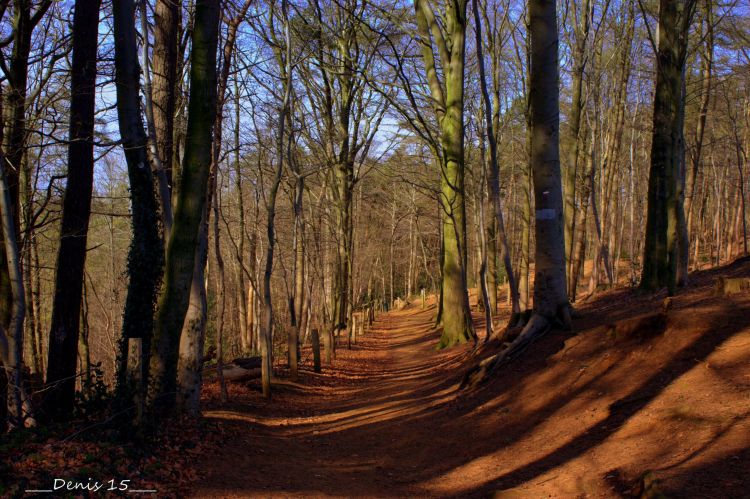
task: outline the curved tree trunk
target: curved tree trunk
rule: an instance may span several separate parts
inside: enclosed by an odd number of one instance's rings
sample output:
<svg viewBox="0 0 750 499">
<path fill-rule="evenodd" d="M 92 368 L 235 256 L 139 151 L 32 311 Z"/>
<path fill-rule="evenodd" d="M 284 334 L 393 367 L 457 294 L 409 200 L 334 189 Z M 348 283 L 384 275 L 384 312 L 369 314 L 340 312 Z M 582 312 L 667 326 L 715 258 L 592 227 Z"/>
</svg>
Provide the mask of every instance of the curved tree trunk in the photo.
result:
<svg viewBox="0 0 750 499">
<path fill-rule="evenodd" d="M 221 68 L 217 84 L 217 102 L 214 117 L 214 135 L 211 147 L 211 170 L 206 201 L 201 219 L 198 242 L 195 252 L 195 260 L 188 309 L 182 328 L 178 369 L 178 383 L 181 396 L 178 404 L 181 409 L 193 416 L 200 415 L 200 397 L 202 382 L 203 350 L 204 350 L 208 308 L 205 272 L 208 256 L 209 218 L 218 180 L 218 168 L 222 143 L 223 119 L 223 110 L 226 97 L 226 90 L 237 30 L 244 17 L 250 2 L 246 1 L 244 6 L 230 22 L 222 51 Z"/>
<path fill-rule="evenodd" d="M 149 405 L 153 411 L 162 412 L 174 409 L 176 399 L 178 352 L 182 329 L 188 307 L 201 225 L 207 203 L 207 189 L 210 170 L 214 120 L 216 109 L 216 57 L 220 11 L 218 0 L 198 0 L 196 4 L 192 43 L 187 135 L 178 196 L 174 216 L 174 221 L 167 251 L 164 291 L 160 300 L 154 331 L 154 346 L 150 366 Z"/>
</svg>

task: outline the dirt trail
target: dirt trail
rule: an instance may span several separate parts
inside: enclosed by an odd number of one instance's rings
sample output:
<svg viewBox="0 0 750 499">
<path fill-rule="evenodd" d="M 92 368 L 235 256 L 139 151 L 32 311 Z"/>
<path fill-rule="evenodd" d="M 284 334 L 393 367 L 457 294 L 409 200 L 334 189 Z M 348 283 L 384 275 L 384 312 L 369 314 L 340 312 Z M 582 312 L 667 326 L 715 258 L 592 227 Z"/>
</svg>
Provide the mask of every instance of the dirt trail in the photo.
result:
<svg viewBox="0 0 750 499">
<path fill-rule="evenodd" d="M 318 376 L 305 369 L 298 384 L 278 380 L 272 402 L 262 400 L 255 386 L 231 386 L 231 402 L 221 406 L 209 395 L 206 417 L 220 423 L 230 437 L 217 454 L 195 464 L 204 474 L 193 494 L 199 497 L 484 497 L 503 490 L 501 497 L 627 497 L 637 492 L 638 479 L 648 470 L 660 480 L 660 488 L 679 497 L 750 497 L 750 485 L 746 477 L 750 464 L 750 297 L 747 293 L 729 298 L 712 297 L 711 286 L 717 275 L 750 275 L 750 262 L 695 275 L 692 287 L 678 295 L 664 331 L 641 332 L 632 338 L 612 338 L 598 325 L 659 309 L 660 299 L 616 289 L 581 307 L 584 318 L 576 322 L 576 334 L 554 332 L 543 338 L 521 361 L 511 365 L 494 380 L 467 394 L 456 389 L 468 363 L 475 362 L 469 346 L 438 352 L 432 324 L 434 306 L 422 311 L 418 305 L 380 316 L 371 331 L 350 350 L 340 347 L 334 366 Z"/>
<path fill-rule="evenodd" d="M 305 371 L 301 384 L 277 383 L 274 398 L 269 404 L 251 393 L 231 393 L 232 398 L 241 400 L 225 408 L 206 411 L 207 418 L 225 420 L 236 433 L 196 493 L 205 497 L 280 496 L 309 496 L 413 495 L 418 492 L 409 486 L 421 463 L 419 433 L 408 432 L 407 421 L 433 411 L 456 396 L 456 387 L 447 373 L 457 373 L 468 354 L 468 347 L 442 352 L 435 352 L 436 338 L 431 332 L 434 307 L 424 311 L 412 308 L 403 311 L 385 314 L 378 318 L 373 327 L 351 350 L 339 346 L 333 368 L 319 375 Z M 438 429 L 432 438 L 442 438 Z"/>
</svg>

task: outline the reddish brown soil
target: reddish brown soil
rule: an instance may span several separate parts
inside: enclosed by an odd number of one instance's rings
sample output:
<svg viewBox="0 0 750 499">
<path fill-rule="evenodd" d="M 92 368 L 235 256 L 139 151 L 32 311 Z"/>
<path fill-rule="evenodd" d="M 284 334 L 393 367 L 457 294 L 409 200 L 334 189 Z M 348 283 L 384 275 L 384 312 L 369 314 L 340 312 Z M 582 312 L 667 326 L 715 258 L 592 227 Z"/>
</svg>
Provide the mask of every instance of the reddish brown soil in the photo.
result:
<svg viewBox="0 0 750 499">
<path fill-rule="evenodd" d="M 583 316 L 575 321 L 575 332 L 550 332 L 489 382 L 470 392 L 457 390 L 466 367 L 492 351 L 473 354 L 470 346 L 436 352 L 437 335 L 431 328 L 434 307 L 424 311 L 417 305 L 379 317 L 372 331 L 351 350 L 340 348 L 333 366 L 318 376 L 305 369 L 298 384 L 277 380 L 272 401 L 262 400 L 255 384 L 231 386 L 231 402 L 222 406 L 211 398 L 205 415 L 225 428 L 230 437 L 216 455 L 207 455 L 195 465 L 205 473 L 194 489 L 195 497 L 486 497 L 503 490 L 499 497 L 629 497 L 638 493 L 639 478 L 649 471 L 669 497 L 750 498 L 750 292 L 723 298 L 711 294 L 716 276 L 750 276 L 750 260 L 722 268 L 693 274 L 691 286 L 677 294 L 664 331 L 638 331 L 631 336 L 613 337 L 601 325 L 659 310 L 664 295 L 644 295 L 632 290 L 619 289 L 600 294 L 595 300 L 577 307 Z"/>
</svg>

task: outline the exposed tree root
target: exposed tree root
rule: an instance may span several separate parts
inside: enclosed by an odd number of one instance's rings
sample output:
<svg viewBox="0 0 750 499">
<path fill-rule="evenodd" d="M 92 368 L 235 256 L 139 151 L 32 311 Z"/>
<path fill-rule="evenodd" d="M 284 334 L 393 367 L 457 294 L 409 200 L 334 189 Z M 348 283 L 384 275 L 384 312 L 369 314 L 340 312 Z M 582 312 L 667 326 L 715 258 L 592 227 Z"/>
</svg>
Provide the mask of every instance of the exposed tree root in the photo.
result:
<svg viewBox="0 0 750 499">
<path fill-rule="evenodd" d="M 485 343 L 496 341 L 502 343 L 508 343 L 513 341 L 520 333 L 525 325 L 531 317 L 533 312 L 530 308 L 520 313 L 513 313 L 504 327 L 500 329 L 495 330 L 491 336 L 485 338 Z"/>
<path fill-rule="evenodd" d="M 666 499 L 667 497 L 661 490 L 661 480 L 651 471 L 646 471 L 638 480 L 638 482 L 634 488 L 634 495 L 643 499 Z"/>
<path fill-rule="evenodd" d="M 522 324 L 528 316 L 528 322 L 523 326 L 507 327 L 492 338 L 503 343 L 504 347 L 501 352 L 485 359 L 478 365 L 466 372 L 459 389 L 474 387 L 490 378 L 499 367 L 519 356 L 532 343 L 545 334 L 554 327 L 566 330 L 572 329 L 572 307 L 567 303 L 559 306 L 557 315 L 553 318 L 549 318 L 537 313 L 532 313 L 530 309 L 518 315 L 517 323 Z"/>
<path fill-rule="evenodd" d="M 492 376 L 499 367 L 517 357 L 532 343 L 553 328 L 571 330 L 571 317 L 574 312 L 572 307 L 563 305 L 559 308 L 557 316 L 553 319 L 548 318 L 540 314 L 532 314 L 527 324 L 522 328 L 518 327 L 506 328 L 500 333 L 493 336 L 492 340 L 503 343 L 502 351 L 483 360 L 476 366 L 466 372 L 459 389 L 472 388 L 484 382 Z M 673 306 L 673 298 L 668 297 L 664 300 L 660 311 L 625 319 L 602 326 L 602 332 L 608 340 L 613 342 L 638 341 L 661 334 L 666 330 L 668 315 Z"/>
<path fill-rule="evenodd" d="M 509 361 L 517 357 L 532 343 L 537 339 L 547 333 L 551 328 L 553 324 L 549 319 L 539 314 L 533 314 L 529 321 L 517 337 L 511 342 L 499 353 L 484 360 L 477 366 L 468 371 L 464 377 L 459 389 L 472 388 L 482 383 L 491 377 L 498 368 Z"/>
</svg>

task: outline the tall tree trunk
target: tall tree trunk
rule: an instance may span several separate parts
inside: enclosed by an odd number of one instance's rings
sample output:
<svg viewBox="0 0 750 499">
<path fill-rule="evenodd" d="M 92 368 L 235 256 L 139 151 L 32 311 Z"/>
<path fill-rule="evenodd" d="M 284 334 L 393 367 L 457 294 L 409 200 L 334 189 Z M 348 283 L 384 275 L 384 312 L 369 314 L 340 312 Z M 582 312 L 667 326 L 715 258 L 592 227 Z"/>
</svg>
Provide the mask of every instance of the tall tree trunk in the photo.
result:
<svg viewBox="0 0 750 499">
<path fill-rule="evenodd" d="M 216 58 L 220 12 L 218 0 L 197 0 L 195 8 L 195 19 L 192 35 L 192 42 L 187 134 L 179 191 L 175 210 L 173 227 L 167 250 L 164 291 L 160 300 L 154 331 L 154 346 L 150 366 L 149 405 L 156 412 L 171 411 L 175 406 L 176 378 L 180 336 L 188 307 L 201 225 L 207 203 L 207 190 L 210 171 L 214 120 L 216 109 Z"/>
<path fill-rule="evenodd" d="M 214 250 L 218 271 L 218 290 L 219 300 L 218 309 L 216 313 L 216 344 L 217 372 L 220 388 L 220 397 L 222 402 L 226 402 L 228 398 L 226 383 L 223 375 L 224 355 L 224 328 L 225 324 L 224 317 L 226 305 L 225 271 L 225 267 L 221 249 L 220 239 L 219 209 L 221 201 L 220 194 L 221 188 L 216 180 L 214 182 L 213 222 Z"/>
<path fill-rule="evenodd" d="M 680 99 L 677 116 L 677 122 L 675 126 L 678 130 L 676 153 L 678 162 L 676 172 L 675 186 L 676 236 L 674 255 L 676 260 L 675 267 L 675 286 L 682 287 L 688 285 L 689 261 L 689 235 L 687 221 L 684 209 L 686 182 L 686 150 L 684 132 L 686 89 L 685 72 L 684 63 L 681 71 L 680 94 Z"/>
<path fill-rule="evenodd" d="M 480 140 L 481 162 L 481 176 L 475 199 L 476 204 L 478 209 L 476 210 L 477 224 L 476 230 L 479 238 L 478 247 L 480 251 L 480 261 L 479 280 L 481 292 L 481 303 L 483 307 L 485 315 L 485 341 L 489 340 L 493 333 L 493 315 L 494 311 L 491 304 L 490 292 L 488 288 L 488 249 L 484 210 L 485 200 L 485 185 L 487 178 L 486 153 L 484 143 L 484 136 Z M 474 12 L 477 13 L 476 4 L 474 2 Z"/>
<path fill-rule="evenodd" d="M 534 182 L 536 251 L 535 256 L 534 315 L 547 322 L 561 316 L 565 325 L 570 320 L 566 317 L 569 305 L 567 296 L 563 228 L 563 208 L 559 153 L 559 135 L 558 38 L 555 0 L 529 0 L 531 58 L 529 80 L 530 84 L 531 140 L 530 166 Z M 534 324 L 533 318 L 527 328 Z"/>
<path fill-rule="evenodd" d="M 7 166 L 5 174 L 10 197 L 10 208 L 16 235 L 20 238 L 20 174 L 23 170 L 23 162 L 28 134 L 26 118 L 29 59 L 33 31 L 51 5 L 51 0 L 43 0 L 37 8 L 36 12 L 32 12 L 33 2 L 29 0 L 15 0 L 13 6 L 11 39 L 13 44 L 9 59 L 6 84 L 3 97 L 5 98 L 4 108 L 8 115 L 2 114 L 7 122 L 7 131 L 3 135 L 4 155 Z M 10 269 L 5 266 L 8 256 L 4 245 L 0 245 L 0 324 L 8 328 L 13 311 L 13 298 L 10 280 Z"/>
<path fill-rule="evenodd" d="M 680 172 L 680 155 L 682 135 L 681 107 L 685 104 L 682 96 L 685 60 L 687 48 L 687 38 L 692 17 L 695 0 L 660 0 L 658 39 L 656 63 L 656 83 L 653 113 L 653 128 L 648 195 L 648 207 L 643 269 L 641 279 L 641 289 L 653 291 L 666 286 L 670 294 L 674 294 L 677 283 L 679 213 L 683 208 L 679 194 Z"/>
<path fill-rule="evenodd" d="M 691 160 L 691 168 L 686 171 L 685 203 L 685 212 L 687 219 L 688 230 L 692 228 L 693 206 L 696 182 L 701 163 L 707 116 L 711 96 L 714 43 L 712 7 L 712 0 L 703 1 L 704 9 L 704 20 L 706 28 L 704 45 L 702 53 L 702 69 L 701 98 L 698 118 L 696 126 L 694 151 Z"/>
<path fill-rule="evenodd" d="M 151 71 L 149 65 L 149 25 L 147 15 L 147 6 L 145 1 L 139 2 L 142 31 L 142 68 L 144 84 L 143 89 L 145 100 L 145 112 L 147 128 L 147 142 L 149 147 L 150 157 L 157 183 L 160 205 L 160 212 L 165 239 L 168 239 L 173 220 L 170 183 L 167 177 L 166 169 L 162 162 L 162 153 L 159 149 L 155 121 L 154 102 L 152 96 L 152 86 Z M 169 104 L 165 101 L 164 106 Z"/>
<path fill-rule="evenodd" d="M 205 277 L 205 270 L 208 259 L 209 235 L 209 221 L 215 186 L 218 181 L 218 167 L 222 145 L 223 115 L 224 104 L 226 100 L 226 91 L 237 30 L 244 17 L 250 2 L 246 1 L 244 6 L 237 15 L 228 22 L 228 29 L 221 55 L 221 69 L 217 83 L 217 97 L 213 128 L 214 134 L 211 150 L 211 170 L 206 203 L 201 220 L 195 259 L 188 309 L 182 328 L 180 340 L 180 353 L 178 367 L 178 381 L 181 397 L 179 404 L 184 411 L 194 416 L 200 415 L 200 396 L 202 383 L 201 370 L 202 370 L 208 307 Z"/>
<path fill-rule="evenodd" d="M 133 234 L 128 255 L 128 271 L 129 281 L 123 319 L 117 378 L 118 396 L 122 405 L 130 405 L 128 398 L 127 367 L 130 338 L 141 338 L 144 346 L 149 344 L 153 327 L 154 305 L 162 275 L 163 261 L 163 242 L 158 230 L 158 212 L 151 169 L 148 165 L 146 136 L 141 117 L 140 96 L 140 73 L 137 54 L 137 42 L 135 26 L 135 5 L 133 0 L 113 0 L 115 51 L 115 76 L 119 130 L 128 169 L 132 215 L 131 221 Z M 146 360 L 141 358 L 140 382 L 145 383 L 147 377 Z M 144 356 L 148 356 L 149 348 L 143 348 Z"/>
<path fill-rule="evenodd" d="M 20 257 L 17 244 L 17 237 L 11 207 L 11 195 L 5 174 L 7 170 L 4 157 L 0 153 L 0 160 L 3 164 L 0 168 L 0 215 L 7 261 L 12 298 L 11 315 L 8 328 L 0 325 L 0 358 L 4 367 L 7 380 L 7 417 L 10 428 L 24 427 L 26 415 L 31 415 L 30 409 L 24 415 L 24 408 L 29 406 L 30 402 L 27 398 L 23 384 L 23 325 L 25 313 L 25 296 L 20 265 Z"/>
<path fill-rule="evenodd" d="M 30 402 L 26 395 L 23 383 L 23 325 L 25 313 L 25 296 L 18 245 L 17 222 L 13 220 L 12 194 L 6 174 L 9 169 L 4 154 L 0 150 L 0 228 L 3 235 L 2 252 L 5 261 L 0 263 L 0 268 L 5 270 L 5 280 L 10 298 L 7 321 L 2 316 L 0 323 L 0 361 L 3 367 L 0 382 L 0 387 L 6 394 L 6 401 L 0 410 L 0 430 L 23 427 L 26 421 L 26 416 L 32 416 Z M 0 91 L 0 116 L 2 116 L 2 95 Z M 0 125 L 0 142 L 3 142 L 3 129 Z M 33 418 L 27 421 L 33 425 Z M 29 408 L 24 415 L 24 407 Z M 7 315 L 4 309 L 3 316 Z"/>
<path fill-rule="evenodd" d="M 529 173 L 528 167 L 524 167 L 522 175 L 522 221 L 521 236 L 520 255 L 519 306 L 523 312 L 531 308 L 530 295 L 531 291 L 530 282 L 531 238 L 531 218 L 532 214 L 531 177 Z"/>
<path fill-rule="evenodd" d="M 489 295 L 490 308 L 495 315 L 498 310 L 498 287 L 500 283 L 498 275 L 498 256 L 497 247 L 498 243 L 497 239 L 496 220 L 493 218 L 487 226 L 486 232 L 488 251 L 488 260 L 487 283 Z M 508 258 L 510 261 L 510 254 Z"/>
<path fill-rule="evenodd" d="M 81 324 L 80 343 L 81 351 L 79 356 L 82 366 L 81 370 L 83 371 L 82 385 L 85 389 L 84 392 L 87 397 L 91 397 L 92 385 L 92 369 L 90 344 L 89 340 L 90 336 L 88 297 L 87 287 L 84 275 L 80 315 L 81 317 Z"/>
<path fill-rule="evenodd" d="M 303 210 L 304 178 L 298 168 L 295 167 L 296 180 L 293 205 L 294 217 L 294 239 L 293 243 L 294 265 L 294 293 L 290 308 L 292 319 L 288 341 L 290 376 L 292 380 L 296 380 L 299 360 L 299 338 L 304 319 L 303 310 L 304 298 L 304 279 L 305 263 Z M 290 163 L 296 164 L 296 160 L 289 158 Z"/>
<path fill-rule="evenodd" d="M 499 168 L 496 137 L 492 118 L 493 112 L 486 81 L 482 44 L 481 25 L 477 0 L 473 0 L 473 6 L 475 25 L 476 42 L 479 64 L 480 84 L 484 106 L 484 114 L 486 122 L 486 135 L 489 145 L 490 159 L 489 164 L 490 168 L 488 180 L 495 218 L 494 225 L 497 229 L 501 247 L 501 256 L 503 260 L 511 297 L 511 323 L 515 322 L 520 313 L 518 290 L 510 258 L 502 210 L 502 204 L 500 191 Z M 494 294 L 496 294 L 496 284 L 494 284 Z"/>
<path fill-rule="evenodd" d="M 34 268 L 33 261 L 33 242 L 36 235 L 35 231 L 31 230 L 28 233 L 28 238 L 25 250 L 24 264 L 22 268 L 24 284 L 26 307 L 26 337 L 30 344 L 28 347 L 32 361 L 31 370 L 40 376 L 44 376 L 44 372 L 41 367 L 41 347 L 40 343 L 41 339 L 37 334 L 39 328 L 37 318 L 37 309 L 35 301 L 32 272 Z"/>
<path fill-rule="evenodd" d="M 280 108 L 276 141 L 276 158 L 275 173 L 267 200 L 267 227 L 266 258 L 263 285 L 263 310 L 261 328 L 262 387 L 264 397 L 271 398 L 273 310 L 271 286 L 275 244 L 275 228 L 276 200 L 285 161 L 285 143 L 287 115 L 290 111 L 292 92 L 293 75 L 291 37 L 286 0 L 282 0 L 281 8 L 283 19 L 283 23 L 285 49 L 283 57 L 279 58 L 279 67 L 283 81 L 283 96 Z"/>
<path fill-rule="evenodd" d="M 97 45 L 100 0 L 77 0 L 74 8 L 71 94 L 67 184 L 64 195 L 60 240 L 56 266 L 56 276 L 49 341 L 46 384 L 53 386 L 44 399 L 46 415 L 56 420 L 65 419 L 72 415 L 75 394 L 76 368 L 81 305 L 86 249 L 93 183 L 94 157 L 94 128 Z"/>
<path fill-rule="evenodd" d="M 44 342 L 43 324 L 41 310 L 41 303 L 40 299 L 41 295 L 41 268 L 39 258 L 38 242 L 35 238 L 30 241 L 31 255 L 33 259 L 33 267 L 35 270 L 31 284 L 31 303 L 34 310 L 34 315 L 36 319 L 35 324 L 36 331 L 35 336 L 37 344 L 36 347 L 38 353 L 36 371 L 41 375 L 46 372 L 46 366 L 43 346 Z"/>
<path fill-rule="evenodd" d="M 209 211 L 211 203 L 212 190 L 209 186 L 209 194 L 201 218 L 197 245 L 195 249 L 193 271 L 189 294 L 188 308 L 182 326 L 179 341 L 179 357 L 177 369 L 177 382 L 179 389 L 180 397 L 177 402 L 178 408 L 192 416 L 196 417 L 200 415 L 200 399 L 202 379 L 201 374 L 202 369 L 208 306 L 205 273 L 208 254 L 208 237 Z M 209 180 L 210 185 L 214 180 Z"/>
<path fill-rule="evenodd" d="M 234 146 L 233 165 L 235 177 L 235 188 L 238 200 L 239 238 L 236 248 L 236 262 L 238 269 L 238 318 L 241 350 L 243 355 L 249 354 L 252 349 L 252 334 L 253 324 L 251 320 L 252 316 L 252 306 L 247 305 L 251 303 L 248 293 L 252 293 L 252 282 L 249 290 L 246 284 L 245 266 L 244 262 L 245 254 L 246 226 L 245 207 L 240 156 L 240 94 L 237 79 L 234 80 L 234 125 L 233 134 Z M 254 276 L 255 260 L 254 245 L 250 255 L 250 271 Z"/>
<path fill-rule="evenodd" d="M 434 151 L 439 158 L 441 182 L 439 198 L 442 215 L 442 321 L 443 329 L 439 344 L 440 348 L 450 347 L 477 338 L 472 325 L 467 286 L 467 259 L 468 255 L 464 187 L 464 84 L 466 20 L 467 0 L 461 0 L 445 4 L 445 29 L 437 22 L 432 8 L 426 0 L 416 0 L 414 5 L 421 42 L 421 49 L 434 109 L 438 119 L 440 131 L 440 148 Z M 433 42 L 443 66 L 444 82 L 440 81 L 436 68 L 436 58 L 433 49 Z"/>
<path fill-rule="evenodd" d="M 178 31 L 181 15 L 179 3 L 172 0 L 156 0 L 154 18 L 155 16 L 153 56 L 153 119 L 155 130 L 156 146 L 171 193 L 173 182 L 174 140 L 174 129 L 176 102 L 177 58 L 178 44 Z"/>
<path fill-rule="evenodd" d="M 578 174 L 578 166 L 581 147 L 580 133 L 581 125 L 581 113 L 584 102 L 582 95 L 584 73 L 587 63 L 587 45 L 590 27 L 590 0 L 584 0 L 581 6 L 580 21 L 574 28 L 575 36 L 575 44 L 573 58 L 572 85 L 572 97 L 570 115 L 570 137 L 571 149 L 565 170 L 564 183 L 564 209 L 565 225 L 564 230 L 567 279 L 567 286 L 569 294 L 573 294 L 571 287 L 572 283 L 573 255 L 575 240 L 576 200 L 576 186 Z M 575 2 L 571 7 L 575 9 Z"/>
</svg>

